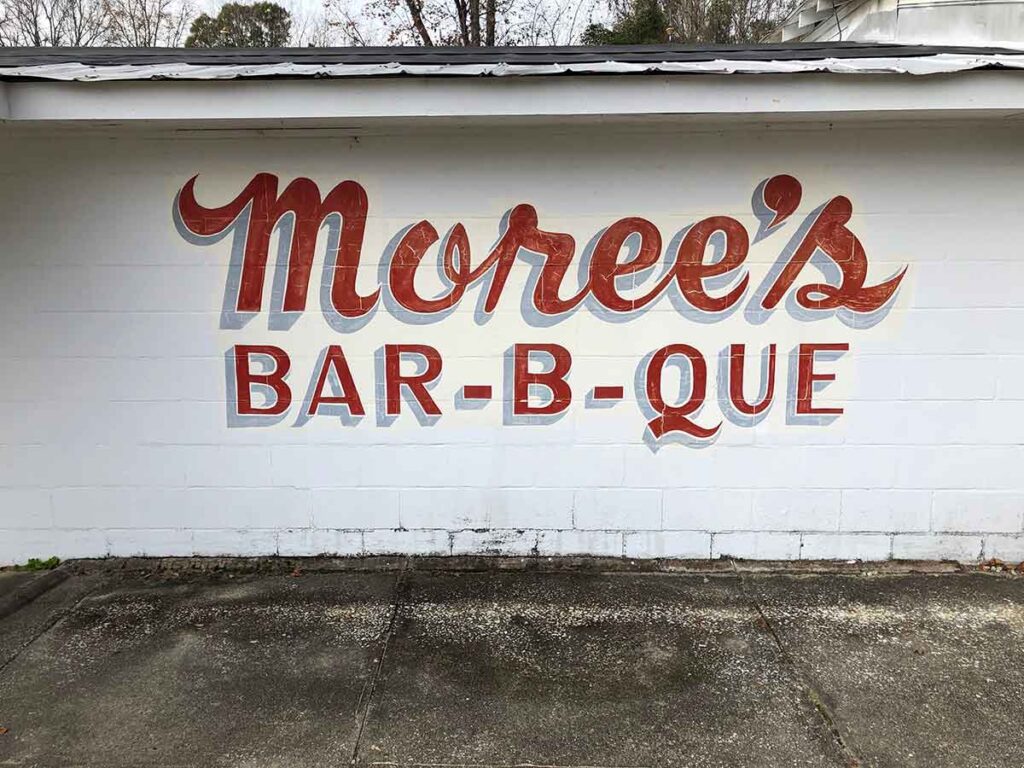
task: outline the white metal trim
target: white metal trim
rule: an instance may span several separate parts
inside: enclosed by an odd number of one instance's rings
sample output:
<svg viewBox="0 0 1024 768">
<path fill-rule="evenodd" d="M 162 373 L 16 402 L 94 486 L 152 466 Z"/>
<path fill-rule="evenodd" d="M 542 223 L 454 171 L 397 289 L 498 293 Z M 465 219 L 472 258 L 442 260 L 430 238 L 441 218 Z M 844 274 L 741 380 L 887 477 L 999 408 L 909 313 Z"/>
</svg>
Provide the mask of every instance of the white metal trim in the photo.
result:
<svg viewBox="0 0 1024 768">
<path fill-rule="evenodd" d="M 755 61 L 721 59 L 709 61 L 645 63 L 610 61 L 598 63 L 515 65 L 498 63 L 466 64 L 413 65 L 396 63 L 364 65 L 354 64 L 298 64 L 285 62 L 272 64 L 238 65 L 199 65 L 180 63 L 145 65 L 93 66 L 78 63 L 0 68 L 0 75 L 7 78 L 86 82 L 163 79 L 178 80 L 213 80 L 280 77 L 339 78 L 351 77 L 426 76 L 499 77 L 574 74 L 784 74 L 802 73 L 930 75 L 968 71 L 988 67 L 1024 70 L 1024 52 L 1017 54 L 971 55 L 947 54 L 913 57 L 829 58 L 811 60 Z"/>
</svg>

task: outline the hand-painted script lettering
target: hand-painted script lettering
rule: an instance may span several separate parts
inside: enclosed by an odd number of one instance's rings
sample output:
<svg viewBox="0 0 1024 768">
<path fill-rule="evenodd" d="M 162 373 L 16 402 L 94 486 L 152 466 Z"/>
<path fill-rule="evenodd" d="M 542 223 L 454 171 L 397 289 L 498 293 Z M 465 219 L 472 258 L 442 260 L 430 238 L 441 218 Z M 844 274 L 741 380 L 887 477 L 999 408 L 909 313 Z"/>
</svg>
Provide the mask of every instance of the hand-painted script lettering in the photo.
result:
<svg viewBox="0 0 1024 768">
<path fill-rule="evenodd" d="M 233 233 L 234 244 L 222 311 L 222 328 L 239 328 L 263 311 L 269 312 L 271 330 L 285 330 L 307 309 L 319 235 L 328 232 L 319 291 L 320 307 L 331 329 L 357 332 L 381 305 L 402 322 L 438 322 L 476 292 L 475 318 L 481 326 L 500 309 L 515 306 L 507 295 L 510 275 L 517 262 L 530 265 L 530 278 L 518 303 L 526 324 L 545 328 L 585 307 L 601 321 L 629 321 L 666 298 L 682 316 L 704 323 L 721 321 L 739 310 L 750 324 L 762 324 L 780 307 L 800 322 L 832 317 L 851 328 L 869 328 L 890 310 L 906 272 L 906 266 L 880 281 L 870 281 L 866 250 L 850 227 L 854 204 L 845 196 L 830 197 L 809 211 L 786 237 L 779 237 L 778 256 L 762 276 L 747 262 L 752 244 L 779 233 L 802 206 L 803 186 L 792 175 L 776 175 L 761 182 L 752 193 L 751 212 L 759 225 L 752 238 L 743 222 L 729 215 L 710 215 L 667 237 L 649 220 L 634 214 L 608 223 L 581 248 L 573 234 L 545 229 L 536 206 L 523 202 L 502 216 L 494 244 L 484 252 L 473 245 L 463 223 L 453 223 L 442 236 L 431 221 L 413 222 L 396 233 L 380 257 L 375 286 L 358 285 L 371 201 L 357 181 L 345 180 L 323 195 L 315 181 L 298 177 L 281 190 L 278 176 L 260 172 L 228 203 L 210 208 L 198 201 L 195 176 L 182 185 L 173 212 L 180 233 L 191 241 L 206 245 Z M 699 416 L 706 399 L 716 396 L 724 419 L 746 426 L 758 424 L 776 400 L 776 343 L 762 350 L 757 395 L 749 399 L 747 351 L 744 344 L 731 344 L 718 354 L 717 374 L 712 376 L 705 353 L 683 340 L 649 352 L 634 372 L 634 387 L 652 442 L 673 436 L 699 445 L 716 439 L 723 422 Z M 573 397 L 571 352 L 560 344 L 516 344 L 501 353 L 506 355 L 505 423 L 549 423 L 567 410 Z M 281 346 L 236 345 L 227 352 L 231 424 L 273 424 L 292 410 L 291 359 Z M 445 410 L 429 391 L 443 373 L 442 353 L 430 345 L 386 344 L 379 352 L 379 424 L 398 418 L 407 402 L 423 424 L 436 422 Z M 843 412 L 842 406 L 815 404 L 815 395 L 836 376 L 823 367 L 850 349 L 848 343 L 831 342 L 794 346 L 786 389 L 787 423 L 827 423 Z M 328 344 L 310 375 L 307 400 L 300 406 L 300 421 L 339 411 L 350 423 L 364 416 L 363 397 L 340 344 Z M 600 382 L 588 393 L 588 400 L 613 402 L 624 398 L 622 382 Z M 417 274 L 433 265 L 444 287 L 438 295 L 424 296 L 417 288 Z M 491 383 L 472 383 L 461 389 L 456 402 L 486 402 L 492 395 Z M 679 397 L 664 398 L 663 371 L 678 366 L 684 387 Z M 274 289 L 268 302 L 266 285 L 272 235 L 279 232 Z M 416 360 L 417 373 L 401 372 L 407 360 Z M 252 397 L 254 390 L 265 394 L 259 406 Z"/>
</svg>

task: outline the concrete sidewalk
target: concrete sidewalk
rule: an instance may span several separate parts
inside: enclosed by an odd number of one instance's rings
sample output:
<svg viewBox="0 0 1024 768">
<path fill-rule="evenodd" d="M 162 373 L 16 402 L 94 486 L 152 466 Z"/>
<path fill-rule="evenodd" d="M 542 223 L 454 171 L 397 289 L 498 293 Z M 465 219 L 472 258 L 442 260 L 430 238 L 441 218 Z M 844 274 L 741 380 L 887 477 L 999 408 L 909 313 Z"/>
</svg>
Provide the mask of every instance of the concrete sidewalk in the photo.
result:
<svg viewBox="0 0 1024 768">
<path fill-rule="evenodd" d="M 63 566 L 72 574 L 0 620 L 0 746 L 0 766 L 325 766 L 377 764 L 601 766 L 985 766 L 1024 764 L 1024 578 L 1007 574 L 879 571 L 777 572 L 719 562 L 691 572 L 646 572 L 617 565 L 530 561 L 475 562 L 378 560 L 369 562 L 329 561 L 236 563 L 215 571 L 213 562 L 112 562 Z M 0 574 L 0 600 L 32 586 L 34 576 Z"/>
</svg>

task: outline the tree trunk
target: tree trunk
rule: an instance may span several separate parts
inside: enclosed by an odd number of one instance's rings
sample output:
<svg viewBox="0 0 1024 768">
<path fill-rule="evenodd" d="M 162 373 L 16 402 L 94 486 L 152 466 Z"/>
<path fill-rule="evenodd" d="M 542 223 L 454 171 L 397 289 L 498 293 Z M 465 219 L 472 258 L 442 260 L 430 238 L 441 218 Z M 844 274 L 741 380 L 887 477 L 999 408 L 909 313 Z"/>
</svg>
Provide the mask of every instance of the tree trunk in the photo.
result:
<svg viewBox="0 0 1024 768">
<path fill-rule="evenodd" d="M 470 14 L 470 9 L 468 4 L 463 0 L 454 0 L 457 20 L 459 27 L 459 39 L 463 47 L 467 47 L 472 45 L 472 35 L 469 22 Z"/>
<path fill-rule="evenodd" d="M 413 23 L 416 30 L 419 35 L 424 46 L 432 47 L 433 43 L 428 30 L 424 23 L 422 16 L 422 6 L 418 0 L 405 0 L 408 9 L 412 18 Z"/>
<path fill-rule="evenodd" d="M 470 37 L 469 46 L 479 47 L 481 43 L 481 29 L 480 6 L 480 0 L 469 0 L 470 16 Z"/>
<path fill-rule="evenodd" d="M 495 46 L 496 11 L 496 0 L 486 0 L 486 46 Z"/>
</svg>

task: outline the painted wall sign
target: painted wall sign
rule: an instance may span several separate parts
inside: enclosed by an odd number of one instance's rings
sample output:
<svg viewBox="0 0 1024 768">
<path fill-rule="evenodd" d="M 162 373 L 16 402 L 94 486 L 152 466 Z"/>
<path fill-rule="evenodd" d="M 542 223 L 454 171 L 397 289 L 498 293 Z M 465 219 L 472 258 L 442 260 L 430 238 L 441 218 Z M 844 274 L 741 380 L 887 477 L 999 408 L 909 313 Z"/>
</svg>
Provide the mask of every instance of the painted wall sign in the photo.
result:
<svg viewBox="0 0 1024 768">
<path fill-rule="evenodd" d="M 146 132 L 21 132 L 9 137 L 0 196 L 1 391 L 11 413 L 0 441 L 0 564 L 39 556 L 469 554 L 788 559 L 1023 559 L 1024 314 L 1019 191 L 1024 165 L 1019 129 L 998 123 L 852 120 L 844 124 L 679 123 L 659 120 L 645 124 L 492 123 L 452 131 L 414 121 L 352 136 L 337 130 Z"/>
<path fill-rule="evenodd" d="M 581 248 L 573 234 L 543 229 L 541 213 L 531 204 L 516 204 L 501 217 L 495 243 L 487 249 L 473 242 L 460 222 L 442 234 L 426 219 L 400 228 L 380 256 L 375 287 L 358 285 L 370 201 L 359 182 L 345 180 L 323 195 L 314 181 L 298 177 L 282 188 L 277 176 L 260 172 L 232 201 L 210 208 L 197 200 L 195 176 L 181 187 L 174 204 L 175 224 L 183 237 L 203 246 L 233 235 L 232 255 L 224 295 L 220 327 L 237 330 L 266 310 L 269 330 L 283 333 L 307 310 L 312 282 L 327 326 L 340 333 L 357 333 L 381 310 L 408 324 L 437 323 L 462 304 L 475 301 L 475 322 L 484 326 L 498 311 L 516 306 L 525 325 L 547 328 L 583 311 L 600 323 L 629 322 L 664 300 L 695 329 L 740 313 L 748 324 L 760 325 L 779 309 L 801 322 L 829 319 L 853 329 L 871 327 L 885 318 L 905 277 L 906 266 L 881 281 L 870 281 L 868 255 L 850 225 L 854 204 L 845 196 L 830 197 L 791 224 L 804 199 L 802 185 L 793 175 L 774 175 L 755 186 L 749 206 L 759 226 L 752 236 L 739 220 L 727 215 L 708 216 L 669 236 L 640 215 L 609 222 Z M 717 399 L 723 418 L 740 427 L 757 425 L 777 400 L 785 398 L 788 424 L 828 424 L 843 412 L 843 406 L 815 399 L 835 377 L 828 364 L 849 350 L 849 343 L 818 336 L 781 353 L 774 342 L 755 352 L 759 365 L 749 365 L 746 344 L 733 343 L 720 350 L 702 349 L 683 333 L 678 342 L 652 349 L 638 361 L 632 379 L 585 382 L 589 403 L 616 403 L 633 387 L 646 442 L 653 448 L 668 440 L 701 447 L 717 439 L 724 421 L 701 415 L 706 400 Z M 443 350 L 427 344 L 385 344 L 376 352 L 376 381 L 355 381 L 343 345 L 329 337 L 299 390 L 289 378 L 294 366 L 287 349 L 279 343 L 234 344 L 225 355 L 230 426 L 268 426 L 289 419 L 298 426 L 320 415 L 335 415 L 352 424 L 366 415 L 365 392 L 376 392 L 377 424 L 388 425 L 408 407 L 422 425 L 436 424 L 447 408 L 430 391 L 445 372 Z M 465 381 L 452 407 L 472 407 L 501 397 L 504 424 L 547 424 L 563 416 L 578 393 L 569 379 L 573 364 L 572 350 L 558 343 L 523 343 L 494 351 L 506 359 L 502 381 Z M 746 261 L 751 245 L 768 238 L 778 239 L 778 256 L 762 275 Z M 514 265 L 527 264 L 531 273 L 521 297 L 505 290 Z M 326 227 L 328 237 L 319 287 L 313 271 L 319 233 Z M 443 289 L 427 296 L 419 287 L 421 274 L 433 268 Z M 679 369 L 680 392 L 666 395 L 663 378 L 668 367 Z M 266 284 L 272 237 L 277 231 L 279 246 L 269 297 Z M 786 386 L 778 384 L 779 357 L 789 356 Z"/>
</svg>

